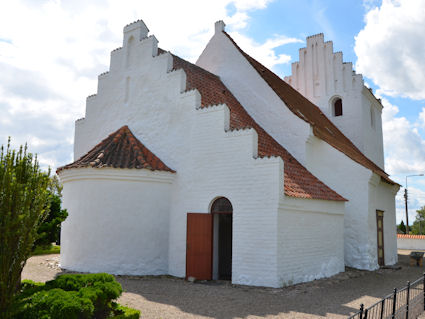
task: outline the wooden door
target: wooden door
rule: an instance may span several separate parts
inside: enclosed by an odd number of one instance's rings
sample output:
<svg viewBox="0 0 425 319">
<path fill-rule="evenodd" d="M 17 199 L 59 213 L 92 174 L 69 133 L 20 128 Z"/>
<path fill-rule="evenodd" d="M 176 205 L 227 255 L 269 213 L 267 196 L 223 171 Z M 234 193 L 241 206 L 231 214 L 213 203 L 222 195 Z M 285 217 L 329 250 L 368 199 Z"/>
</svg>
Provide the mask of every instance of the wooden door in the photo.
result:
<svg viewBox="0 0 425 319">
<path fill-rule="evenodd" d="M 377 233 L 378 263 L 381 267 L 385 265 L 384 256 L 384 229 L 383 222 L 384 212 L 379 210 L 376 211 L 377 229 Z"/>
<path fill-rule="evenodd" d="M 187 238 L 186 261 L 186 278 L 193 277 L 199 280 L 212 280 L 212 252 L 213 222 L 212 214 L 194 213 L 187 213 Z"/>
</svg>

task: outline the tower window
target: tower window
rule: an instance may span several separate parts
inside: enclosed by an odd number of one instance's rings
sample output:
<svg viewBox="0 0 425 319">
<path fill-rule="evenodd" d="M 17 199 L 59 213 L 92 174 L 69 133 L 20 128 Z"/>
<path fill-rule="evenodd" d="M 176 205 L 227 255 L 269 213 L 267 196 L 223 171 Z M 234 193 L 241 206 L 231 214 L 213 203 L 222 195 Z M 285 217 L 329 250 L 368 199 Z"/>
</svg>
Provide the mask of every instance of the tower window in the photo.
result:
<svg viewBox="0 0 425 319">
<path fill-rule="evenodd" d="M 333 105 L 333 113 L 335 117 L 344 115 L 343 114 L 342 105 L 342 100 L 339 98 L 338 98 L 334 100 Z"/>
</svg>

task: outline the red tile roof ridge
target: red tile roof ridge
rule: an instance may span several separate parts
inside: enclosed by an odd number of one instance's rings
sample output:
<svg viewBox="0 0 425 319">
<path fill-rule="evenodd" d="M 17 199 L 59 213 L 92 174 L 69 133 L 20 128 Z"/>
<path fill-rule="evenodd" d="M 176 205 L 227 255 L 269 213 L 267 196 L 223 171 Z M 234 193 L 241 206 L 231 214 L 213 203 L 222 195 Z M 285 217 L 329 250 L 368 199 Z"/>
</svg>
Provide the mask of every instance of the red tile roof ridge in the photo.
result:
<svg viewBox="0 0 425 319">
<path fill-rule="evenodd" d="M 173 54 L 173 69 L 183 69 L 186 74 L 186 91 L 196 89 L 201 94 L 201 109 L 213 104 L 224 104 L 229 108 L 230 114 L 229 130 L 251 127 L 257 132 L 258 138 L 258 157 L 281 157 L 285 164 L 284 171 L 284 195 L 301 198 L 341 201 L 348 201 L 323 183 L 303 166 L 281 145 L 268 134 L 248 113 L 223 83 L 218 76 Z"/>
<path fill-rule="evenodd" d="M 222 31 L 229 39 L 245 58 L 276 94 L 294 114 L 303 120 L 312 125 L 314 135 L 318 137 L 364 167 L 371 170 L 382 178 L 386 182 L 393 185 L 399 185 L 390 179 L 389 175 L 363 154 L 326 116 L 320 109 L 273 72 L 267 68 L 243 51 L 226 31 Z"/>
<path fill-rule="evenodd" d="M 397 234 L 397 238 L 415 239 L 425 239 L 425 235 L 421 235 L 405 234 Z"/>
<path fill-rule="evenodd" d="M 111 134 L 95 146 L 88 152 L 77 160 L 67 165 L 57 168 L 57 173 L 65 169 L 91 167 L 96 168 L 111 167 L 115 168 L 144 169 L 164 171 L 175 173 L 175 171 L 171 169 L 166 165 L 154 154 L 135 137 L 127 125 L 125 125 Z"/>
</svg>

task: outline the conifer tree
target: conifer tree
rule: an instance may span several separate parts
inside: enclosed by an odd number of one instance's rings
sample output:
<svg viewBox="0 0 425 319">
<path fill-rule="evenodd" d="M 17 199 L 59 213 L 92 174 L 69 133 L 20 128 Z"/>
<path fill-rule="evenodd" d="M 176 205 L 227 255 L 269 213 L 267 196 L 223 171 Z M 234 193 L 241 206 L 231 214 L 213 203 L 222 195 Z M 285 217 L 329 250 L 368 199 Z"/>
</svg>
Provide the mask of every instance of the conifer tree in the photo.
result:
<svg viewBox="0 0 425 319">
<path fill-rule="evenodd" d="M 14 297 L 19 290 L 22 270 L 31 253 L 32 246 L 37 236 L 37 228 L 48 213 L 48 189 L 50 172 L 42 172 L 36 157 L 27 152 L 27 147 L 22 147 L 17 151 L 11 149 L 9 139 L 6 149 L 2 146 L 0 150 L 0 313 L 2 318 L 10 318 Z"/>
</svg>

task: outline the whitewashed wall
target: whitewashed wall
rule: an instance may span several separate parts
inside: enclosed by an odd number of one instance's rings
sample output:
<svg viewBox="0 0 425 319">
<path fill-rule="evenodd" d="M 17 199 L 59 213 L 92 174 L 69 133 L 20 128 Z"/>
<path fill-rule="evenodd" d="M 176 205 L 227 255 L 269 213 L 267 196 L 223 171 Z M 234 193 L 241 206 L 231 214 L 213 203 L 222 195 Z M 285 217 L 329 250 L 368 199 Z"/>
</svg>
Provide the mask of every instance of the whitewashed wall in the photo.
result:
<svg viewBox="0 0 425 319">
<path fill-rule="evenodd" d="M 336 202 L 320 200 L 300 199 L 286 197 L 281 203 L 279 208 L 278 223 L 278 243 L 279 241 L 278 254 L 279 274 L 282 286 L 290 285 L 313 280 L 325 277 L 329 277 L 345 270 L 344 255 L 344 202 Z"/>
<path fill-rule="evenodd" d="M 371 252 L 369 246 L 368 237 L 364 232 L 369 229 L 368 222 L 368 215 L 369 211 L 368 200 L 368 187 L 369 180 L 372 174 L 371 171 L 351 160 L 342 153 L 338 151 L 325 142 L 311 135 L 306 145 L 307 149 L 307 168 L 316 176 L 327 184 L 331 188 L 337 190 L 339 194 L 348 199 L 348 201 L 345 206 L 344 232 L 345 256 L 345 262 L 347 266 L 362 269 L 375 269 L 378 267 L 374 257 L 377 252 Z M 376 228 L 374 231 L 376 235 Z"/>
<path fill-rule="evenodd" d="M 395 196 L 398 190 L 398 186 L 388 184 L 382 181 L 380 177 L 374 174 L 369 181 L 369 214 L 368 218 L 369 232 L 368 230 L 369 240 L 370 254 L 376 258 L 375 261 L 378 262 L 377 257 L 377 239 L 376 210 L 380 210 L 384 212 L 383 222 L 384 228 L 384 255 L 386 265 L 394 265 L 398 260 L 396 235 L 397 237 L 396 227 Z"/>
<path fill-rule="evenodd" d="M 411 235 L 397 234 L 397 243 L 398 249 L 414 250 L 419 251 L 424 251 L 425 249 L 425 236 L 423 235 Z"/>
<path fill-rule="evenodd" d="M 216 33 L 211 39 L 199 58 L 196 64 L 213 73 L 219 75 L 224 84 L 230 89 L 233 94 L 260 126 L 264 129 L 276 140 L 288 150 L 300 163 L 304 164 L 305 152 L 304 144 L 299 141 L 304 141 L 308 138 L 309 134 L 310 125 L 292 113 L 285 105 L 264 80 L 260 77 L 258 73 L 235 47 L 229 39 L 222 31 L 225 26 L 220 22 L 216 22 Z"/>
<path fill-rule="evenodd" d="M 155 275 L 168 274 L 168 228 L 171 188 L 174 174 L 167 172 L 153 172 L 148 170 L 101 168 L 75 168 L 62 171 L 58 174 L 63 184 L 63 207 L 68 210 L 69 216 L 62 224 L 61 237 L 61 267 L 70 270 L 86 272 L 106 272 L 114 274 Z"/>
</svg>

